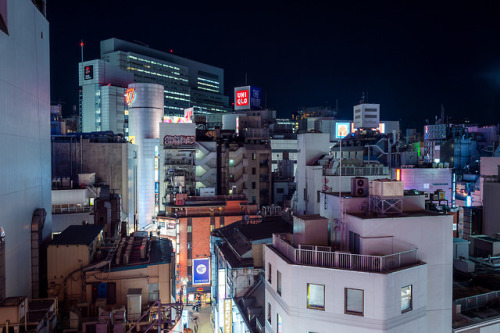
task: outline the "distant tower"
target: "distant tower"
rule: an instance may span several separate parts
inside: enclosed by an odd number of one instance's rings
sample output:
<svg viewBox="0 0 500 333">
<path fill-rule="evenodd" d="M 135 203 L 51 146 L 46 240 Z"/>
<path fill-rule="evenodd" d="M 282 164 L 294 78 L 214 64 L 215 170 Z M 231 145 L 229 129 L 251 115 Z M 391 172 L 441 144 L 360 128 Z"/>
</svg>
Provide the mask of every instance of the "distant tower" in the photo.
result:
<svg viewBox="0 0 500 333">
<path fill-rule="evenodd" d="M 125 98 L 129 108 L 129 138 L 131 142 L 137 145 L 137 188 L 138 215 L 137 219 L 139 228 L 143 227 L 150 223 L 155 213 L 155 155 L 158 151 L 159 125 L 163 118 L 164 100 L 164 86 L 150 83 L 133 83 L 128 86 Z"/>
</svg>

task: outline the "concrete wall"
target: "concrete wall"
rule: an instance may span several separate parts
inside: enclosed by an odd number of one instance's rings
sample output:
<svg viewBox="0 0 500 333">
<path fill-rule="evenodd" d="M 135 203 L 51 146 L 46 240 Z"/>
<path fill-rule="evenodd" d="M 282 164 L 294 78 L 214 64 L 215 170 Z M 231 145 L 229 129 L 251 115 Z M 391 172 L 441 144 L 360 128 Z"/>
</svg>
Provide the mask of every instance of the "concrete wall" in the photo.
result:
<svg viewBox="0 0 500 333">
<path fill-rule="evenodd" d="M 270 248 L 266 246 L 265 250 L 266 266 L 266 288 L 265 292 L 266 300 L 266 332 L 277 332 L 277 314 L 281 315 L 283 327 L 282 332 L 298 333 L 311 332 L 427 332 L 426 304 L 427 274 L 427 265 L 416 266 L 387 274 L 383 274 L 291 265 L 286 262 Z M 364 316 L 345 314 L 345 288 L 359 289 L 364 290 Z M 307 309 L 307 283 L 325 285 L 325 310 Z M 412 310 L 401 314 L 401 288 L 412 284 Z M 281 297 L 277 292 L 277 271 L 280 271 L 282 278 Z M 272 283 L 267 282 L 268 267 L 267 263 L 271 263 L 272 271 Z M 271 323 L 267 322 L 268 304 L 271 304 Z"/>
<path fill-rule="evenodd" d="M 451 332 L 452 290 L 452 260 L 453 255 L 452 238 L 452 231 L 453 215 L 431 215 L 420 214 L 412 216 L 393 218 L 363 219 L 347 214 L 347 221 L 349 230 L 357 233 L 362 237 L 382 237 L 390 235 L 396 239 L 414 245 L 418 248 L 418 258 L 427 263 L 427 279 L 429 285 L 426 291 L 427 295 L 427 315 L 428 325 L 427 332 Z"/>
<path fill-rule="evenodd" d="M 498 221 L 500 214 L 500 183 L 484 182 L 483 187 L 483 228 L 482 233 L 489 236 L 494 237 L 496 233 L 500 233 L 500 225 Z"/>
<path fill-rule="evenodd" d="M 33 212 L 38 208 L 44 208 L 47 212 L 43 236 L 48 237 L 51 232 L 51 210 L 50 141 L 50 72 L 49 49 L 49 25 L 46 19 L 30 0 L 7 0 L 7 21 L 9 36 L 0 30 L 0 117 L 0 143 L 0 205 L 2 209 L 2 217 L 0 227 L 4 228 L 6 237 L 5 253 L 6 265 L 6 296 L 31 295 L 31 223 Z"/>
</svg>

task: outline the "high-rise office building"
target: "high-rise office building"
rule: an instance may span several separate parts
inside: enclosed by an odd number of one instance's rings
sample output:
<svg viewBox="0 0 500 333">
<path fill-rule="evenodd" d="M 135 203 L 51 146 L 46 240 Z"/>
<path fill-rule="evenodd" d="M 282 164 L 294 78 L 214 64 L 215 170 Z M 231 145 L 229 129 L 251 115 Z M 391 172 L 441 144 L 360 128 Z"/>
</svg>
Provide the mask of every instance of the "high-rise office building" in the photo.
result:
<svg viewBox="0 0 500 333">
<path fill-rule="evenodd" d="M 32 225 L 42 229 L 42 239 L 48 238 L 51 233 L 51 181 L 50 140 L 50 72 L 49 49 L 49 25 L 45 15 L 45 1 L 15 0 L 1 0 L 0 5 L 0 116 L 2 120 L 0 126 L 0 203 L 2 210 L 0 226 L 3 230 L 0 234 L 0 299 L 4 297 L 24 295 L 38 297 L 38 290 L 40 262 L 32 254 Z M 44 209 L 46 214 L 38 208 Z"/>
<path fill-rule="evenodd" d="M 195 114 L 203 114 L 210 118 L 215 116 L 221 120 L 222 114 L 228 111 L 229 97 L 224 95 L 224 73 L 223 69 L 180 57 L 171 53 L 167 53 L 118 39 L 113 38 L 101 41 L 101 59 L 134 74 L 134 81 L 142 83 L 156 83 L 164 86 L 164 114 L 170 116 L 183 116 L 183 109 L 191 107 L 195 107 Z"/>
<path fill-rule="evenodd" d="M 128 111 L 124 96 L 128 85 L 133 82 L 134 76 L 126 71 L 102 60 L 98 59 L 79 63 L 80 106 L 81 114 L 81 132 L 108 131 L 112 131 L 116 134 L 122 134 L 127 137 L 128 135 Z"/>
</svg>

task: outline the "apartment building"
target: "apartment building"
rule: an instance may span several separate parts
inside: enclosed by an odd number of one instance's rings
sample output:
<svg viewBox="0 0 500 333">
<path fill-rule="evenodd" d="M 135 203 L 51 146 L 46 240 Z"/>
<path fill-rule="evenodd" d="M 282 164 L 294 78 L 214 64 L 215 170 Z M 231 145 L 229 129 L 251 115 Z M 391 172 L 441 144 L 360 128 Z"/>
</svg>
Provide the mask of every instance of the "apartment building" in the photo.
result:
<svg viewBox="0 0 500 333">
<path fill-rule="evenodd" d="M 341 235 L 340 247 L 328 241 L 328 219 L 315 215 L 294 216 L 294 233 L 274 235 L 273 244 L 265 247 L 266 283 L 266 312 L 265 331 L 271 332 L 451 332 L 452 300 L 452 233 L 453 216 L 425 211 L 423 204 L 413 206 L 411 211 L 403 211 L 403 186 L 401 182 L 383 180 L 372 182 L 369 200 L 372 210 L 360 213 L 343 211 L 339 226 Z"/>
</svg>

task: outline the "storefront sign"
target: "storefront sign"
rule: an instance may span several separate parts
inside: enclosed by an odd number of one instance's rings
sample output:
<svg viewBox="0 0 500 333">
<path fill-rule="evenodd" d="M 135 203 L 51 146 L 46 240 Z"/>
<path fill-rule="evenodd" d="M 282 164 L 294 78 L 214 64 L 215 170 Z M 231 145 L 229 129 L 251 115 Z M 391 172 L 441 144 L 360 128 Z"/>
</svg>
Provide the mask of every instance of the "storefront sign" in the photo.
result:
<svg viewBox="0 0 500 333">
<path fill-rule="evenodd" d="M 193 285 L 204 284 L 209 284 L 210 282 L 210 259 L 208 258 L 204 258 L 202 259 L 193 259 L 192 273 L 193 279 L 192 283 Z"/>
<path fill-rule="evenodd" d="M 196 140 L 196 136 L 176 135 L 166 135 L 163 140 L 163 144 L 167 146 L 186 145 L 191 145 L 195 144 Z"/>
<path fill-rule="evenodd" d="M 231 333 L 232 331 L 232 299 L 225 299 L 224 302 L 224 333 Z"/>
<path fill-rule="evenodd" d="M 125 101 L 128 106 L 130 106 L 135 100 L 136 95 L 135 94 L 135 90 L 134 88 L 130 88 L 126 90 L 125 95 Z"/>
</svg>

